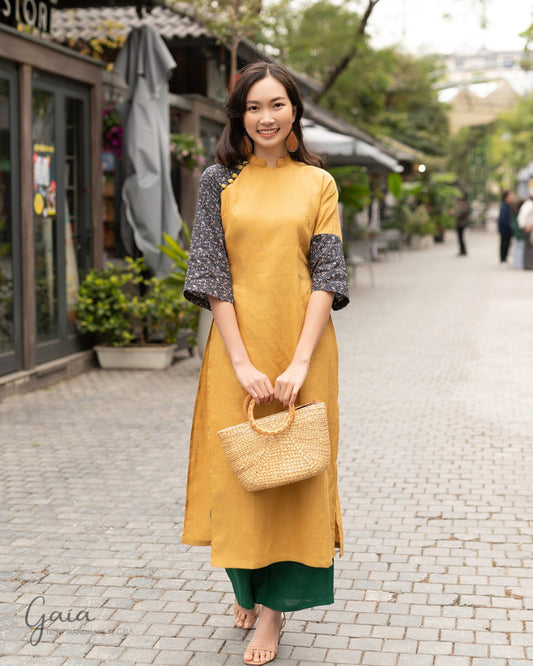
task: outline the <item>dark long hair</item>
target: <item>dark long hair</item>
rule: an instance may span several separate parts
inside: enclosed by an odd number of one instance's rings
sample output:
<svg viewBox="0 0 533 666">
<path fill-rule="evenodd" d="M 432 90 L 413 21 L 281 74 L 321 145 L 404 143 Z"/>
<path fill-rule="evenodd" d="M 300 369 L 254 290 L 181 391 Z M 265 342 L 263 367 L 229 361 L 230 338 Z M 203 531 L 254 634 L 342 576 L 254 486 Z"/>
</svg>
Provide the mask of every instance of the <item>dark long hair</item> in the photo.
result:
<svg viewBox="0 0 533 666">
<path fill-rule="evenodd" d="M 293 130 L 299 142 L 299 149 L 290 155 L 292 159 L 314 166 L 323 167 L 324 163 L 321 157 L 307 150 L 304 144 L 301 120 L 304 110 L 303 102 L 295 82 L 289 73 L 280 65 L 263 62 L 256 62 L 245 67 L 240 71 L 240 75 L 233 89 L 229 94 L 225 104 L 228 120 L 218 141 L 215 151 L 215 157 L 217 162 L 229 167 L 233 167 L 240 161 L 245 159 L 246 155 L 242 153 L 241 144 L 245 133 L 243 119 L 246 108 L 246 102 L 250 88 L 257 82 L 267 77 L 271 76 L 282 84 L 292 105 L 296 111 L 295 119 L 293 123 Z"/>
</svg>

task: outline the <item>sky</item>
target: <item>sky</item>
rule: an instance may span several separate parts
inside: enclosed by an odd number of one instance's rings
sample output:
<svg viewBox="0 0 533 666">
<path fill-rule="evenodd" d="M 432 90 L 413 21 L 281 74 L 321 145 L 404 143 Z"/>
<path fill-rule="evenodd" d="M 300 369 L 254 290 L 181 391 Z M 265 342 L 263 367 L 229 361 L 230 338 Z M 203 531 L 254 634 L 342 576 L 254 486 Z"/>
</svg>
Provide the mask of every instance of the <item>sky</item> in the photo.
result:
<svg viewBox="0 0 533 666">
<path fill-rule="evenodd" d="M 523 50 L 526 40 L 517 36 L 533 23 L 533 0 L 485 0 L 487 25 L 485 30 L 481 29 L 480 9 L 483 3 L 479 0 L 380 0 L 373 11 L 366 31 L 371 37 L 373 46 L 379 48 L 398 43 L 406 51 L 419 55 L 430 52 L 444 53 L 474 53 L 483 48 L 490 50 Z M 367 3 L 363 0 L 359 0 L 358 9 L 364 8 Z"/>
</svg>

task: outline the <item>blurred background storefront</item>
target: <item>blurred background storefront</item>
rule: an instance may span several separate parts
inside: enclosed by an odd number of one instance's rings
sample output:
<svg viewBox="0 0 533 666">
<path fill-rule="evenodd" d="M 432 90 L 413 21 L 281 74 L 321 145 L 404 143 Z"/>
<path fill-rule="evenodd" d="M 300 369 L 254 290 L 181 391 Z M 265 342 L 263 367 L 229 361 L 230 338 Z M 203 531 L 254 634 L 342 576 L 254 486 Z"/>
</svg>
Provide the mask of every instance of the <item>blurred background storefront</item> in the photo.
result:
<svg viewBox="0 0 533 666">
<path fill-rule="evenodd" d="M 80 279 L 90 266 L 101 262 L 101 229 L 100 220 L 101 198 L 101 130 L 102 66 L 93 60 L 5 25 L 0 25 L 0 375 L 28 371 L 38 366 L 83 349 L 83 341 L 73 329 L 73 309 Z"/>
</svg>

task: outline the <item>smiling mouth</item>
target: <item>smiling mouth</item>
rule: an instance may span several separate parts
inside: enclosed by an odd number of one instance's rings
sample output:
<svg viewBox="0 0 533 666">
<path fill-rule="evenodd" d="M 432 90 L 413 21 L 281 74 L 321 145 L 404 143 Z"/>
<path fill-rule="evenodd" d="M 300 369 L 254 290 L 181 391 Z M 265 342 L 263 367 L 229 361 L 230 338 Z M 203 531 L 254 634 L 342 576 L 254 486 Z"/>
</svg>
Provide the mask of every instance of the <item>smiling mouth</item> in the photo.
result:
<svg viewBox="0 0 533 666">
<path fill-rule="evenodd" d="M 271 129 L 265 130 L 267 129 L 262 130 L 258 130 L 258 134 L 262 135 L 263 136 L 272 136 L 278 133 L 279 132 L 279 128 L 275 129 Z"/>
</svg>

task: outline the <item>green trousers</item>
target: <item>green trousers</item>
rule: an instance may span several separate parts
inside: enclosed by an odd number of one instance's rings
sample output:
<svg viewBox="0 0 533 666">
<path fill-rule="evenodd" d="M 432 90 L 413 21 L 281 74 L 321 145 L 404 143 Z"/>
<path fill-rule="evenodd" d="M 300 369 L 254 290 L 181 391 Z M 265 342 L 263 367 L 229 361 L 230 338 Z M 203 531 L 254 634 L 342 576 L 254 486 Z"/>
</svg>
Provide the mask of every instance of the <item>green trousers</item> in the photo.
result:
<svg viewBox="0 0 533 666">
<path fill-rule="evenodd" d="M 242 608 L 253 609 L 255 604 L 260 604 L 277 611 L 290 612 L 321 605 L 332 604 L 334 600 L 333 586 L 334 570 L 333 564 L 328 568 L 316 568 L 307 566 L 300 563 L 287 561 L 275 563 L 259 569 L 244 569 L 232 568 L 226 570 L 232 584 L 237 602 Z"/>
</svg>

